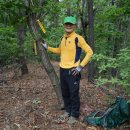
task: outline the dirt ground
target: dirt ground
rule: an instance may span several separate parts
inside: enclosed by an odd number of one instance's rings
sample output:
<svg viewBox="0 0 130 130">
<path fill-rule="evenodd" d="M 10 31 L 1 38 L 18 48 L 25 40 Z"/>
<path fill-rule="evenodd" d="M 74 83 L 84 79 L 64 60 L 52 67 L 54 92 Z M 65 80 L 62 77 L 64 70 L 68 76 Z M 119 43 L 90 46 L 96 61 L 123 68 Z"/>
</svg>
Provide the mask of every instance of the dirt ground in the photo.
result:
<svg viewBox="0 0 130 130">
<path fill-rule="evenodd" d="M 80 90 L 81 106 L 80 110 L 81 114 L 78 123 L 72 126 L 73 125 L 68 125 L 66 122 L 62 123 L 58 123 L 57 121 L 57 117 L 63 113 L 65 112 L 63 110 L 59 110 L 56 108 L 57 102 L 57 98 L 55 94 L 54 90 L 48 77 L 46 73 L 41 64 L 35 64 L 37 63 L 33 64 L 28 64 L 29 72 L 29 74 L 23 76 L 16 79 L 16 76 L 14 79 L 14 71 L 12 67 L 13 66 L 9 66 L 5 69 L 0 71 L 0 130 L 103 130 L 102 128 L 91 126 L 83 122 L 84 116 L 87 115 L 93 111 L 100 108 L 101 109 L 105 109 L 111 101 L 112 99 L 109 98 L 105 93 L 101 91 L 101 89 L 96 87 L 93 85 L 88 83 L 84 73 L 80 84 Z M 115 129 L 118 130 L 130 130 L 130 125 L 127 125 L 130 123 L 127 123 Z M 59 69 L 58 63 L 53 61 L 52 63 L 54 67 L 58 75 Z"/>
</svg>

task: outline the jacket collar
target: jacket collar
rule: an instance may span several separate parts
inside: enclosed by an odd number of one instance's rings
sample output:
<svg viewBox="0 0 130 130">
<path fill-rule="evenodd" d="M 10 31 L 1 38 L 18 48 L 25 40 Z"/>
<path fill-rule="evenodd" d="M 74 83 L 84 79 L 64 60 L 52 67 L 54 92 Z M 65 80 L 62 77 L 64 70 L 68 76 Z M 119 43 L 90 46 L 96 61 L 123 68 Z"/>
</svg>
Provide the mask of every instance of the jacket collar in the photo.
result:
<svg viewBox="0 0 130 130">
<path fill-rule="evenodd" d="M 67 34 L 63 34 L 65 35 L 63 36 L 67 38 L 72 36 L 75 35 L 75 32 L 72 32 L 72 33 L 68 35 Z"/>
</svg>

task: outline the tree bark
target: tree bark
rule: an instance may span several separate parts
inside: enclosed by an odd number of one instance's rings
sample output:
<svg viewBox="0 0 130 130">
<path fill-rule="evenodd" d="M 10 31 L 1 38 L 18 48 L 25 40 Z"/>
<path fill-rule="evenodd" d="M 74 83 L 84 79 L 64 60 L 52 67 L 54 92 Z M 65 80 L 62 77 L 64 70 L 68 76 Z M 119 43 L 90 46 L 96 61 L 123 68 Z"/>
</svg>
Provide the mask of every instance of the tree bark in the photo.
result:
<svg viewBox="0 0 130 130">
<path fill-rule="evenodd" d="M 118 43 L 123 43 L 123 39 L 119 37 L 114 37 L 112 38 L 113 42 L 112 40 L 113 45 L 112 56 L 114 58 L 116 58 L 118 53 L 119 53 L 120 50 L 122 45 Z M 119 32 L 123 32 L 122 28 L 122 24 L 120 19 L 117 18 L 115 22 L 115 24 Z M 111 74 L 113 77 L 117 77 L 118 75 L 118 69 L 116 68 L 112 68 L 111 70 Z M 114 2 L 112 2 L 112 6 L 115 5 L 118 7 L 116 8 L 120 7 L 120 5 L 116 5 L 115 0 L 111 0 Z"/>
<path fill-rule="evenodd" d="M 62 109 L 64 105 L 63 106 L 63 102 L 62 97 L 60 84 L 59 79 L 51 63 L 50 62 L 49 58 L 47 54 L 47 51 L 41 46 L 38 33 L 38 29 L 39 27 L 37 25 L 37 21 L 36 23 L 37 17 L 36 19 L 36 14 L 32 13 L 28 18 L 28 25 L 30 29 L 30 30 L 33 34 L 37 42 L 37 46 L 39 51 L 39 54 L 41 58 L 42 64 L 48 75 L 53 86 L 54 90 L 55 90 L 58 101 L 59 104 L 61 109 Z"/>
<path fill-rule="evenodd" d="M 28 70 L 25 57 L 24 54 L 23 44 L 24 42 L 24 25 L 20 24 L 22 25 L 19 25 L 17 32 L 18 38 L 18 42 L 19 56 L 20 54 L 18 61 L 18 62 L 20 65 L 20 67 L 22 75 L 29 73 L 28 72 Z"/>
<path fill-rule="evenodd" d="M 80 6 L 80 1 L 81 3 L 81 5 L 82 9 L 79 9 L 80 19 L 81 23 L 80 27 L 81 26 L 80 30 L 80 34 L 84 36 L 84 37 L 87 42 L 87 33 L 86 29 L 88 25 L 88 21 L 86 12 L 87 10 L 87 4 L 86 0 L 81 0 L 83 1 L 78 0 L 77 3 L 77 8 L 81 7 Z"/>
<path fill-rule="evenodd" d="M 115 4 L 115 0 L 112 0 L 111 3 L 111 5 L 114 5 Z"/>
<path fill-rule="evenodd" d="M 94 17 L 93 4 L 93 0 L 87 0 L 88 10 L 88 42 L 90 46 L 92 49 L 93 51 L 94 49 Z M 88 80 L 89 82 L 93 82 L 94 80 L 94 62 L 92 62 L 89 64 L 88 71 Z"/>
</svg>

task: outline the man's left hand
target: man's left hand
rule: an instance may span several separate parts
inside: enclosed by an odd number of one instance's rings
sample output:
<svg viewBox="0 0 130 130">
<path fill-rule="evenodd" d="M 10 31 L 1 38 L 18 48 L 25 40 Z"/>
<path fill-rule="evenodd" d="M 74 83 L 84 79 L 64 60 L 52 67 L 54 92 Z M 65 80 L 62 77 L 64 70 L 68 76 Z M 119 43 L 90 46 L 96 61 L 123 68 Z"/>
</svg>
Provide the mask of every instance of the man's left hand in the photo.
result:
<svg viewBox="0 0 130 130">
<path fill-rule="evenodd" d="M 71 70 L 72 71 L 72 75 L 75 76 L 79 74 L 83 67 L 79 66 Z"/>
</svg>

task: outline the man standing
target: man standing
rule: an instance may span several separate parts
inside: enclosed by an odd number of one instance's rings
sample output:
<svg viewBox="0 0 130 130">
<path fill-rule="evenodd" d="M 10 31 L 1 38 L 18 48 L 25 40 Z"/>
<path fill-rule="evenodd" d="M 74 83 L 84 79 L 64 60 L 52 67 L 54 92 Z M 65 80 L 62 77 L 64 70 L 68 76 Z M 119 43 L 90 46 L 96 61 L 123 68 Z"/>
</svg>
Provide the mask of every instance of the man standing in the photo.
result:
<svg viewBox="0 0 130 130">
<path fill-rule="evenodd" d="M 66 119 L 64 118 L 68 118 L 68 121 L 66 121 L 70 124 L 72 124 L 76 122 L 79 116 L 80 112 L 79 113 L 80 106 L 79 87 L 81 76 L 80 72 L 83 68 L 88 62 L 93 53 L 92 49 L 90 47 L 86 42 L 83 37 L 75 33 L 76 25 L 76 21 L 75 17 L 69 16 L 64 18 L 64 25 L 65 33 L 58 48 L 48 47 L 46 43 L 41 44 L 46 48 L 46 49 L 54 53 L 59 54 L 60 54 L 60 75 L 61 89 L 65 107 L 65 113 L 59 117 Z M 83 50 L 86 54 L 83 60 L 81 62 L 80 59 L 81 50 Z"/>
</svg>

